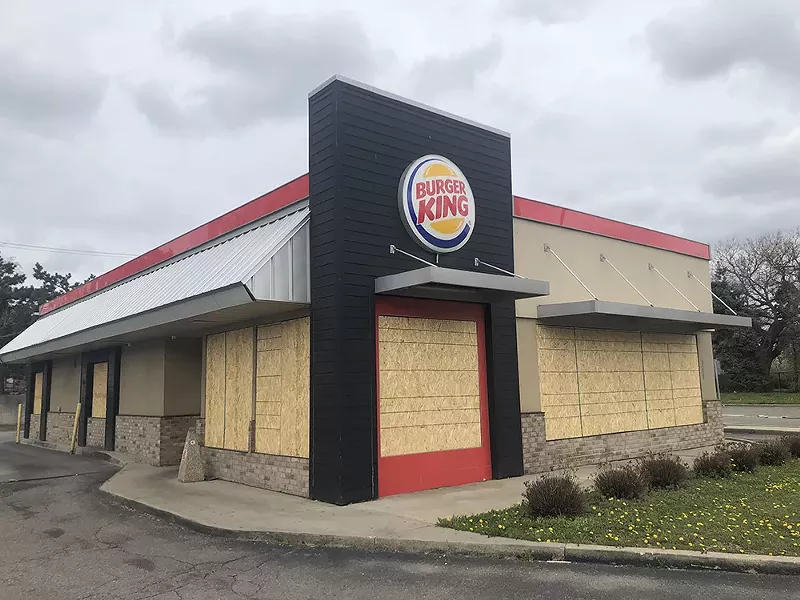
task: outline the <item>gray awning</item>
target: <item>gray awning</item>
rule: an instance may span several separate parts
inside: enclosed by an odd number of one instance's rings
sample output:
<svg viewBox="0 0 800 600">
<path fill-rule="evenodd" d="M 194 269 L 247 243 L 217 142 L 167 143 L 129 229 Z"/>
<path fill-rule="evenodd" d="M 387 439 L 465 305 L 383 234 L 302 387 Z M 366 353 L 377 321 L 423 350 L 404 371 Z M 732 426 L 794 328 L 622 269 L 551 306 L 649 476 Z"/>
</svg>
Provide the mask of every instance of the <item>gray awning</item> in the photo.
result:
<svg viewBox="0 0 800 600">
<path fill-rule="evenodd" d="M 751 327 L 751 319 L 747 317 L 640 305 L 596 300 L 576 302 L 551 304 L 542 304 L 538 306 L 538 319 L 542 324 L 591 328 L 680 333 L 694 333 L 698 331 L 726 328 Z"/>
<path fill-rule="evenodd" d="M 486 303 L 544 296 L 549 295 L 549 282 L 509 276 L 429 266 L 414 270 L 377 278 L 375 282 L 375 293 L 435 299 L 455 300 Z"/>
</svg>

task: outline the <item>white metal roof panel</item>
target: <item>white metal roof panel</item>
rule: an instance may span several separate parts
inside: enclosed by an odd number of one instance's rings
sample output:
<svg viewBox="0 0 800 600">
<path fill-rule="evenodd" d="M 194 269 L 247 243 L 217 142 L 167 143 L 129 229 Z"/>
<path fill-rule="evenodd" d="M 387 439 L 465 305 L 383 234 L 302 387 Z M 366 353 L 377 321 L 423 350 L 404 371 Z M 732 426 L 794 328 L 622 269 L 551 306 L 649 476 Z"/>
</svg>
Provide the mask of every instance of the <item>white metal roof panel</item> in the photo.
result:
<svg viewBox="0 0 800 600">
<path fill-rule="evenodd" d="M 255 227 L 218 243 L 177 257 L 171 261 L 128 279 L 42 317 L 0 350 L 0 356 L 66 336 L 221 289 L 236 284 L 245 284 L 307 223 L 310 212 L 307 207 L 275 220 Z"/>
</svg>

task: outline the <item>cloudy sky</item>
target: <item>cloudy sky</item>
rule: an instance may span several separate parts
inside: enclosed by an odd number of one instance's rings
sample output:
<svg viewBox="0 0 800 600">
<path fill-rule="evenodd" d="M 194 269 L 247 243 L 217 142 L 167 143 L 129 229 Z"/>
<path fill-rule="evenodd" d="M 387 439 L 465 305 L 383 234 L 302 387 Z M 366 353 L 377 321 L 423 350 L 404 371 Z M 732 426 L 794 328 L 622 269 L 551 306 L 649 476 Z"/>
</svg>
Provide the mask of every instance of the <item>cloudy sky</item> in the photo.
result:
<svg viewBox="0 0 800 600">
<path fill-rule="evenodd" d="M 0 9 L 0 241 L 119 253 L 139 254 L 307 171 L 306 93 L 335 72 L 512 132 L 514 193 L 706 241 L 800 225 L 800 2 L 793 0 L 456 0 L 387 2 L 307 0 L 171 0 L 70 0 L 3 0 Z M 38 259 L 50 270 L 70 271 L 78 277 L 107 270 L 125 259 L 1 249 L 28 267 Z"/>
</svg>

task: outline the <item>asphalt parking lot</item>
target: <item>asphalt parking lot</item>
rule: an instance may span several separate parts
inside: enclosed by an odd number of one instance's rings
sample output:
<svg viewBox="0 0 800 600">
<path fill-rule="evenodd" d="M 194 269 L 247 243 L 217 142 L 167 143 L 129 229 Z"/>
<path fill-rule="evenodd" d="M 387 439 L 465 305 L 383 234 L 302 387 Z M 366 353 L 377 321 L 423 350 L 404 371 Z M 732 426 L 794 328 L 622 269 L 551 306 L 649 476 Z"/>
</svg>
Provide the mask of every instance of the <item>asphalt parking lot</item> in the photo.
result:
<svg viewBox="0 0 800 600">
<path fill-rule="evenodd" d="M 639 568 L 474 559 L 435 555 L 417 556 L 366 553 L 337 549 L 292 548 L 209 536 L 118 505 L 100 493 L 97 487 L 116 470 L 105 462 L 0 441 L 0 582 L 3 600 L 31 599 L 157 599 L 161 600 L 251 598 L 279 599 L 338 598 L 354 599 L 505 598 L 589 599 L 696 598 L 702 594 L 705 600 L 757 598 L 800 598 L 798 578 L 711 572 L 655 570 Z"/>
</svg>

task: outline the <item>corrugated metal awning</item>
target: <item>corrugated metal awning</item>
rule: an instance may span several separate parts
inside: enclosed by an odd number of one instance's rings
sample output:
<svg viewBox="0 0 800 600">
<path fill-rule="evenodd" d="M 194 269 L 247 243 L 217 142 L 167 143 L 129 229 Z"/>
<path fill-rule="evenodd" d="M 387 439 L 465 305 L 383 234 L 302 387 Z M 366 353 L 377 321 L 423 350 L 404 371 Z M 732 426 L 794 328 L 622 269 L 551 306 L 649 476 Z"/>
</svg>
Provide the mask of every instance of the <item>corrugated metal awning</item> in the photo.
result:
<svg viewBox="0 0 800 600">
<path fill-rule="evenodd" d="M 105 339 L 129 331 L 132 327 L 108 327 L 138 318 L 133 327 L 140 329 L 151 324 L 158 325 L 257 301 L 276 301 L 297 304 L 309 303 L 308 266 L 308 224 L 310 211 L 306 205 L 298 210 L 259 224 L 188 253 L 42 317 L 0 350 L 0 359 L 7 362 L 27 360 L 47 352 L 61 351 L 77 345 Z"/>
</svg>

